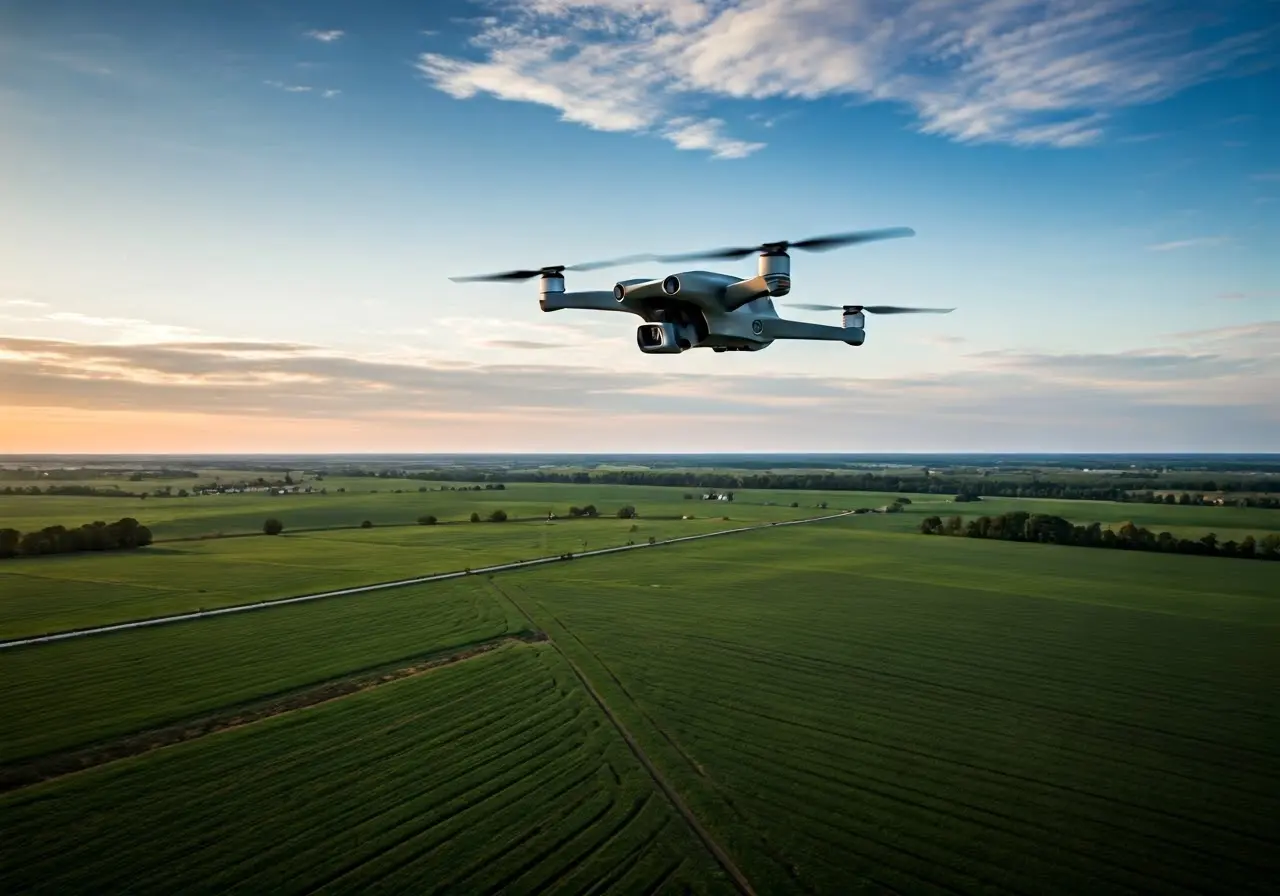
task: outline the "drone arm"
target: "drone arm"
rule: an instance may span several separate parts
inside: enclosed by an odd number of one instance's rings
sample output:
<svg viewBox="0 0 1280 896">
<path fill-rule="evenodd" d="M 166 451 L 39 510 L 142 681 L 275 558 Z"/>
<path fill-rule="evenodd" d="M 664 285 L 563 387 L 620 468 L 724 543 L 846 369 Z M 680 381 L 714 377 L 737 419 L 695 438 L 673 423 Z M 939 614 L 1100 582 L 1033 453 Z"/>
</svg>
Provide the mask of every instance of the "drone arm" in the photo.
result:
<svg viewBox="0 0 1280 896">
<path fill-rule="evenodd" d="M 860 346 L 865 337 L 865 332 L 862 328 L 832 326 L 778 318 L 766 318 L 761 320 L 764 328 L 761 334 L 764 338 L 772 340 L 791 339 L 834 341 L 841 341 Z"/>
<path fill-rule="evenodd" d="M 596 291 L 556 292 L 543 293 L 540 299 L 540 307 L 545 312 L 569 309 L 624 312 L 642 315 L 640 311 L 616 300 L 612 291 Z"/>
</svg>

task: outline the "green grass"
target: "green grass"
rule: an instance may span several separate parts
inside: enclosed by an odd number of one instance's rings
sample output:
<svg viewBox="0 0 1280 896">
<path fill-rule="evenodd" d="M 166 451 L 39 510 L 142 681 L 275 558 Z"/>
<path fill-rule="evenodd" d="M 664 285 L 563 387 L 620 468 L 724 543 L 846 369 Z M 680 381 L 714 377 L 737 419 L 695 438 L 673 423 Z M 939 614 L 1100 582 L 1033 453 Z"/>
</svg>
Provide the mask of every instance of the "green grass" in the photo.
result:
<svg viewBox="0 0 1280 896">
<path fill-rule="evenodd" d="M 0 677 L 5 683 L 0 725 L 0 762 L 9 762 L 90 744 L 356 671 L 404 661 L 525 628 L 502 603 L 495 601 L 488 585 L 479 577 L 178 624 L 0 651 Z"/>
<path fill-rule="evenodd" d="M 272 892 L 277 893 L 345 892 L 376 888 L 396 892 L 582 892 L 595 885 L 616 893 L 733 892 L 716 874 L 707 854 L 660 794 L 556 652 L 548 646 L 515 647 L 327 704 L 27 789 L 1 797 L 0 890 L 29 893 L 102 892 L 123 889 L 136 893 Z"/>
<path fill-rule="evenodd" d="M 547 522 L 377 528 L 159 544 L 138 551 L 23 558 L 0 563 L 0 638 L 10 638 L 310 593 L 582 550 L 625 544 L 733 527 L 719 519 L 659 520 L 579 519 Z"/>
<path fill-rule="evenodd" d="M 676 564 L 652 564 L 647 556 L 539 571 L 499 582 L 575 659 L 761 891 L 853 892 L 858 888 L 963 892 L 1267 892 L 1280 872 L 1280 745 L 1280 704 L 1274 684 L 1280 674 L 1280 569 L 1273 564 L 863 532 L 844 522 L 746 535 L 697 547 Z"/>
</svg>

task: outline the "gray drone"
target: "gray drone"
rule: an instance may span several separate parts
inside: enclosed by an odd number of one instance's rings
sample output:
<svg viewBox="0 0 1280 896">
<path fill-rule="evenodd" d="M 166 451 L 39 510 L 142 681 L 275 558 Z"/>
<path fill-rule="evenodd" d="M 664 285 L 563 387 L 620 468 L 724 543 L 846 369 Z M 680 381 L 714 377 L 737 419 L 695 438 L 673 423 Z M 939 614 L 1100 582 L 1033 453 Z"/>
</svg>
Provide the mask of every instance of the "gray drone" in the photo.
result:
<svg viewBox="0 0 1280 896">
<path fill-rule="evenodd" d="M 838 327 L 780 318 L 771 299 L 787 295 L 791 289 L 789 248 L 820 252 L 842 246 L 915 235 L 911 228 L 893 228 L 818 237 L 795 242 L 783 241 L 679 255 L 639 255 L 605 261 L 451 278 L 454 282 L 519 281 L 540 277 L 540 308 L 545 312 L 573 309 L 628 312 L 646 321 L 637 330 L 637 345 L 644 354 L 680 353 L 700 346 L 717 351 L 758 351 L 781 339 L 827 340 L 860 347 L 865 339 L 865 314 L 947 313 L 954 309 L 887 306 L 791 304 L 795 308 L 842 312 L 842 326 Z M 565 292 L 564 271 L 589 271 L 610 266 L 643 262 L 675 263 L 702 259 L 737 260 L 758 252 L 757 276 L 747 279 L 726 274 L 697 270 L 680 272 L 656 279 L 631 279 L 618 281 L 612 291 Z"/>
</svg>

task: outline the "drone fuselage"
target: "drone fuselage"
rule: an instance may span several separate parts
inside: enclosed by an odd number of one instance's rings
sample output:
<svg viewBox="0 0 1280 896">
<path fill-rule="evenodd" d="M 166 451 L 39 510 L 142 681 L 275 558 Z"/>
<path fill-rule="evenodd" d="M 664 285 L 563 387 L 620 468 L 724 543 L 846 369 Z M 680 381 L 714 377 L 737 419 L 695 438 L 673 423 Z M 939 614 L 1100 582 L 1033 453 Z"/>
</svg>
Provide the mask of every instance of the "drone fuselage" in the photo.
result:
<svg viewBox="0 0 1280 896">
<path fill-rule="evenodd" d="M 684 271 L 656 279 L 619 280 L 612 291 L 565 292 L 563 274 L 547 274 L 541 278 L 540 308 L 546 312 L 568 309 L 620 311 L 638 316 L 645 322 L 637 329 L 637 344 L 642 352 L 656 354 L 680 353 L 693 348 L 709 348 L 715 351 L 759 351 L 779 339 L 801 339 L 837 341 L 856 346 L 864 342 L 863 314 L 845 315 L 841 328 L 785 319 L 778 315 L 771 300 L 790 291 L 789 260 L 784 253 L 760 255 L 758 276 L 749 279 L 708 271 Z"/>
</svg>

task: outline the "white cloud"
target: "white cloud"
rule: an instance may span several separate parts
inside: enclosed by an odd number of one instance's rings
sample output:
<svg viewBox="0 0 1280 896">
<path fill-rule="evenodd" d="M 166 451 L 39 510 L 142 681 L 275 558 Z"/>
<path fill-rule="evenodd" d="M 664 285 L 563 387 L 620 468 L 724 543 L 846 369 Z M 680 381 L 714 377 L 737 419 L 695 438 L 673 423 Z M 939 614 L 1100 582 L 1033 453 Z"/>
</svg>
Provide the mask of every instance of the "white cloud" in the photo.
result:
<svg viewBox="0 0 1280 896">
<path fill-rule="evenodd" d="M 312 87 L 305 85 L 300 85 L 288 84 L 274 80 L 268 80 L 263 83 L 269 86 L 291 93 L 303 93 L 312 91 Z"/>
<path fill-rule="evenodd" d="M 1271 34 L 1241 31 L 1208 40 L 1199 31 L 1205 23 L 1173 11 L 1158 12 L 1141 0 L 908 0 L 499 0 L 500 15 L 483 17 L 473 42 L 482 59 L 423 53 L 417 68 L 439 89 L 461 100 L 483 95 L 555 108 L 564 120 L 599 130 L 653 133 L 681 148 L 703 150 L 723 158 L 743 157 L 761 146 L 724 135 L 722 121 L 692 114 L 706 99 L 805 100 L 836 96 L 898 104 L 915 112 L 917 130 L 961 141 L 1071 147 L 1098 142 L 1109 114 L 1129 106 L 1161 100 L 1193 85 L 1230 74 L 1237 63 L 1265 58 Z"/>
<path fill-rule="evenodd" d="M 342 38 L 346 33 L 342 30 L 313 30 L 306 31 L 306 36 L 325 43 L 332 43 Z"/>
<path fill-rule="evenodd" d="M 33 300 L 23 299 L 6 299 L 0 301 L 0 306 L 9 307 L 23 307 L 36 308 L 47 307 L 47 303 Z"/>
<path fill-rule="evenodd" d="M 1165 242 L 1147 246 L 1147 250 L 1164 252 L 1190 248 L 1219 245 L 1228 241 L 1226 236 L 1206 236 Z"/>
<path fill-rule="evenodd" d="M 341 90 L 337 89 L 325 89 L 321 94 L 323 98 L 328 99 L 333 98 L 341 94 Z"/>
</svg>

